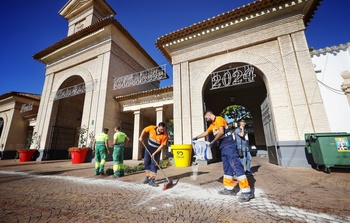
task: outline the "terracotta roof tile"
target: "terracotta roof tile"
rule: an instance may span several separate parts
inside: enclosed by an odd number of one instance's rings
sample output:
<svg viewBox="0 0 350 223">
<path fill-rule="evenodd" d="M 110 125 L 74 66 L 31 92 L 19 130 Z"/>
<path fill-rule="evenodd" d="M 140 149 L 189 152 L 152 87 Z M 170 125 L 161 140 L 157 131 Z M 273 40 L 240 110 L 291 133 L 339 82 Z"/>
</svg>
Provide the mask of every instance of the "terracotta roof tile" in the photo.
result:
<svg viewBox="0 0 350 223">
<path fill-rule="evenodd" d="M 347 43 L 334 46 L 321 48 L 322 49 L 313 50 L 310 52 L 311 56 L 327 53 L 336 51 L 343 50 L 350 48 L 350 42 L 347 42 Z"/>
<path fill-rule="evenodd" d="M 163 44 L 168 43 L 172 41 L 198 32 L 205 29 L 225 23 L 225 22 L 244 17 L 244 16 L 253 14 L 272 7 L 284 3 L 292 1 L 290 0 L 258 0 L 243 6 L 224 13 L 218 15 L 203 21 L 170 33 L 163 36 L 157 39 L 156 44 L 157 47 L 170 62 L 170 56 L 166 52 L 162 46 Z M 315 11 L 322 1 L 323 0 L 315 0 L 312 5 L 307 15 L 305 15 L 304 20 L 306 26 L 311 20 L 313 16 Z"/>
<path fill-rule="evenodd" d="M 119 22 L 112 17 L 108 17 L 98 21 L 91 25 L 57 42 L 43 50 L 33 55 L 33 58 L 40 61 L 42 57 L 43 57 L 57 50 L 62 47 L 82 38 L 107 26 L 111 24 L 115 25 L 140 51 L 156 66 L 158 66 L 157 62 L 154 61 L 154 60 L 142 47 L 130 34 Z"/>
<path fill-rule="evenodd" d="M 28 93 L 20 92 L 16 92 L 13 91 L 0 95 L 0 100 L 15 96 L 17 96 L 29 98 L 40 101 L 41 97 L 41 95 L 37 94 Z"/>
</svg>

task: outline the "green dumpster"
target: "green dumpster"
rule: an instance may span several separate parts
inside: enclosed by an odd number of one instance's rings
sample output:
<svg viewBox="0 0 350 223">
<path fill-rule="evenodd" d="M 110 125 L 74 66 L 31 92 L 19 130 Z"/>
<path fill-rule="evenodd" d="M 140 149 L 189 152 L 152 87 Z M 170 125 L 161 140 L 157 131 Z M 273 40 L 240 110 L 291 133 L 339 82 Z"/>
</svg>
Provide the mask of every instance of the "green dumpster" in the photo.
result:
<svg viewBox="0 0 350 223">
<path fill-rule="evenodd" d="M 350 168 L 350 134 L 345 132 L 336 132 L 334 133 L 305 133 L 305 138 L 306 146 L 308 153 L 312 154 L 313 159 L 316 165 L 318 170 L 320 166 L 324 166 L 325 172 L 330 173 L 330 167 L 339 168 Z"/>
</svg>

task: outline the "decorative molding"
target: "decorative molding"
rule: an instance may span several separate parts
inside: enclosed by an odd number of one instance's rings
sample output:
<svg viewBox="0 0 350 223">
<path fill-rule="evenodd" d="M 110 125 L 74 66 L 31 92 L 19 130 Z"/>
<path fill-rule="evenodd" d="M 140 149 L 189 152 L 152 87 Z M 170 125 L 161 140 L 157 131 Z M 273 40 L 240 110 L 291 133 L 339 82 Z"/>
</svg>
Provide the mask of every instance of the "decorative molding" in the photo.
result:
<svg viewBox="0 0 350 223">
<path fill-rule="evenodd" d="M 23 104 L 21 107 L 20 113 L 31 111 L 33 108 L 34 102 L 32 102 L 28 104 Z"/>
<path fill-rule="evenodd" d="M 133 99 L 129 101 L 122 103 L 121 104 L 123 108 L 138 105 L 142 106 L 141 105 L 154 103 L 158 102 L 171 100 L 173 99 L 173 95 L 171 94 L 172 95 L 156 96 L 154 98 L 142 99 Z"/>
<path fill-rule="evenodd" d="M 303 3 L 309 0 L 292 0 L 292 1 L 276 5 L 265 9 L 238 17 L 228 21 L 226 21 L 220 24 L 215 24 L 215 26 L 209 27 L 205 29 L 200 30 L 189 35 L 174 39 L 171 41 L 162 44 L 163 48 L 178 44 L 179 43 L 200 37 L 207 34 L 212 33 L 243 22 L 259 17 L 292 7 Z M 226 13 L 223 13 L 217 16 L 215 16 L 202 22 L 193 24 L 193 25 L 171 33 L 163 36 L 157 39 L 159 40 L 163 38 L 166 39 L 167 36 L 173 35 L 177 32 L 183 32 L 188 29 L 195 29 L 196 26 L 206 26 L 202 24 L 208 24 L 213 23 L 221 17 L 231 17 L 228 15 L 236 10 L 233 10 Z M 245 7 L 254 6 L 251 4 L 247 5 L 237 9 L 238 10 Z"/>
<path fill-rule="evenodd" d="M 341 90 L 346 94 L 344 95 L 350 95 L 350 72 L 348 71 L 343 71 L 341 74 L 341 75 L 344 80 L 341 86 Z"/>
</svg>

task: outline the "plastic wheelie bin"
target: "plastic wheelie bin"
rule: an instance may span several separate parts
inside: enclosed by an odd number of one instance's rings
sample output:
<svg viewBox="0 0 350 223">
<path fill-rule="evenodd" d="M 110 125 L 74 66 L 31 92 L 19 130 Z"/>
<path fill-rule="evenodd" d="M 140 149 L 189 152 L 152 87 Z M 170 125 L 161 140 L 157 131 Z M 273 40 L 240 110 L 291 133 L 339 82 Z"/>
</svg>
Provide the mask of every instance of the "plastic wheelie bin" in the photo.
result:
<svg viewBox="0 0 350 223">
<path fill-rule="evenodd" d="M 345 132 L 336 132 L 334 133 L 305 133 L 305 138 L 306 146 L 308 153 L 312 154 L 313 160 L 317 166 L 317 170 L 319 170 L 320 166 L 324 166 L 324 172 L 331 173 L 330 167 L 339 168 L 350 168 L 350 134 Z"/>
</svg>

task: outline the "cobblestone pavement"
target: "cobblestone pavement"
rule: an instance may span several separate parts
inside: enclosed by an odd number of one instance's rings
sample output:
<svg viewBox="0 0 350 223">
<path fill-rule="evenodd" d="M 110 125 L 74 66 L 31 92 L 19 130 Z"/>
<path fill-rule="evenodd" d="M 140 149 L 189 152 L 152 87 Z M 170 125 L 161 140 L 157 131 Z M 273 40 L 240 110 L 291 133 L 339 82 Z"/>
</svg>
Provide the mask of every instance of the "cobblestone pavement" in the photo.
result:
<svg viewBox="0 0 350 223">
<path fill-rule="evenodd" d="M 0 160 L 0 222 L 8 223 L 17 222 L 126 222 L 198 222 L 202 223 L 227 222 L 350 222 L 350 179 L 348 170 L 334 170 L 329 174 L 309 168 L 280 167 L 269 163 L 267 158 L 254 157 L 252 163 L 252 170 L 256 172 L 256 176 L 250 176 L 249 181 L 255 193 L 255 198 L 245 204 L 237 201 L 238 196 L 223 196 L 216 192 L 222 188 L 222 163 L 216 163 L 198 166 L 198 175 L 195 167 L 176 168 L 174 165 L 163 170 L 168 177 L 174 180 L 174 187 L 162 191 L 162 185 L 166 182 L 163 174 L 160 170 L 157 177 L 161 187 L 153 187 L 143 184 L 144 172 L 137 172 L 117 179 L 112 176 L 93 176 L 93 163 L 71 164 L 70 160 L 48 161 L 37 162 L 33 161 L 21 163 L 17 160 Z M 134 166 L 142 161 L 125 160 L 125 165 Z M 112 168 L 112 162 L 107 162 L 106 168 Z"/>
</svg>

